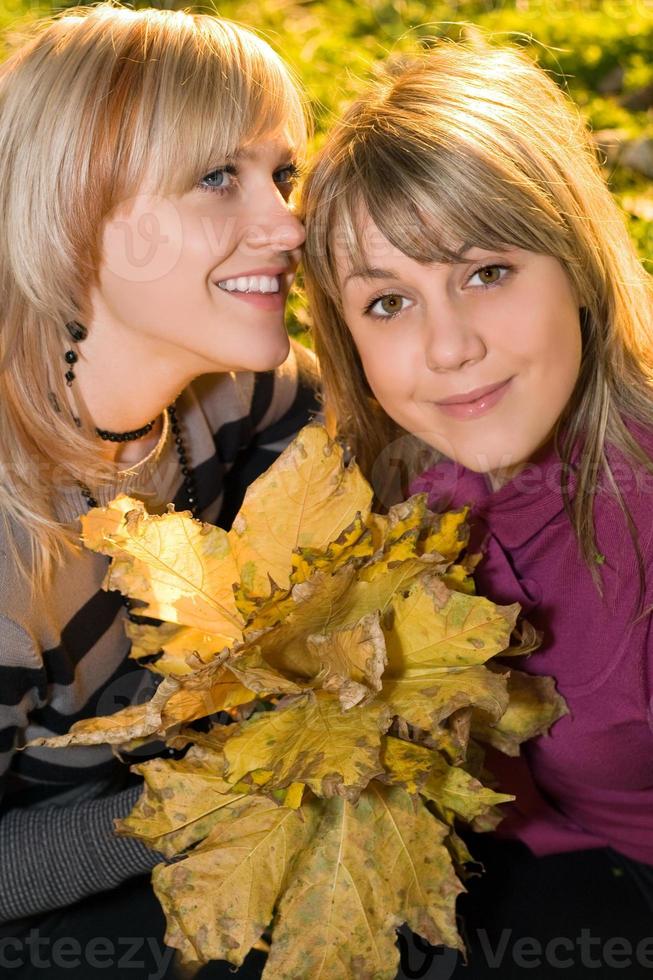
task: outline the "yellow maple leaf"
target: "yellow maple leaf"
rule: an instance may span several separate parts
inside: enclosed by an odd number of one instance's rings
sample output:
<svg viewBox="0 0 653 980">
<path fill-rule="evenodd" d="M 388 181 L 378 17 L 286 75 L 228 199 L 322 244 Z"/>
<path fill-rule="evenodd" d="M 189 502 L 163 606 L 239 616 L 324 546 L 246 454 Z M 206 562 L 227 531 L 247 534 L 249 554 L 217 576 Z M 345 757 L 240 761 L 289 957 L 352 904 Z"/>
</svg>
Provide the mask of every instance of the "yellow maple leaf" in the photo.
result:
<svg viewBox="0 0 653 980">
<path fill-rule="evenodd" d="M 291 584 L 297 584 L 307 581 L 317 570 L 327 569 L 332 573 L 346 563 L 368 558 L 374 554 L 375 549 L 373 535 L 370 528 L 366 527 L 362 517 L 358 514 L 353 522 L 341 532 L 337 539 L 324 548 L 298 548 L 292 555 L 292 573 L 290 577 Z"/>
<path fill-rule="evenodd" d="M 277 898 L 284 885 L 293 856 L 304 846 L 311 833 L 311 821 L 306 813 L 302 817 L 296 809 L 279 806 L 266 797 L 252 796 L 230 801 L 216 813 L 214 823 L 206 839 L 181 861 L 170 865 L 159 864 L 154 870 L 152 878 L 153 886 L 167 916 L 166 944 L 180 950 L 183 959 L 200 962 L 218 957 L 238 966 L 270 923 Z"/>
<path fill-rule="evenodd" d="M 152 739 L 164 736 L 168 730 L 176 725 L 178 721 L 173 711 L 165 716 L 179 689 L 179 683 L 173 678 L 163 679 L 149 702 L 139 705 L 131 705 L 111 715 L 84 719 L 77 721 L 65 735 L 33 739 L 27 745 L 44 745 L 55 748 L 78 744 L 83 745 L 105 744 L 122 745 L 136 739 Z"/>
<path fill-rule="evenodd" d="M 386 617 L 384 628 L 388 661 L 380 697 L 394 713 L 420 729 L 437 731 L 442 720 L 462 708 L 472 705 L 480 706 L 490 718 L 498 719 L 508 705 L 506 678 L 485 668 L 484 663 L 507 647 L 517 611 L 516 606 L 500 607 L 483 598 L 449 591 L 438 576 L 426 572 L 393 599 L 391 614 Z"/>
<path fill-rule="evenodd" d="M 437 552 L 446 560 L 452 562 L 459 556 L 462 549 L 467 546 L 469 538 L 469 526 L 466 521 L 469 514 L 469 507 L 465 507 L 429 517 L 430 523 L 422 545 L 425 553 Z"/>
<path fill-rule="evenodd" d="M 113 557 L 104 584 L 105 589 L 118 589 L 145 603 L 144 614 L 170 622 L 193 627 L 207 633 L 217 634 L 222 647 L 241 638 L 243 619 L 236 605 L 233 587 L 238 580 L 238 570 L 230 550 L 228 536 L 222 529 L 193 520 L 188 514 L 171 511 L 164 515 L 149 515 L 140 501 L 122 495 L 104 508 L 98 508 L 81 518 L 83 540 L 86 545 Z"/>
<path fill-rule="evenodd" d="M 484 663 L 508 647 L 519 609 L 519 605 L 499 606 L 482 597 L 466 595 L 448 590 L 438 575 L 426 574 L 407 590 L 393 600 L 393 616 L 391 626 L 386 632 L 389 666 L 389 672 L 396 673 L 407 667 L 460 668 Z"/>
<path fill-rule="evenodd" d="M 262 695 L 271 694 L 300 694 L 306 689 L 306 685 L 294 681 L 274 669 L 263 656 L 261 648 L 254 643 L 246 648 L 246 652 L 237 654 L 229 664 L 230 671 L 250 690 Z"/>
<path fill-rule="evenodd" d="M 296 856 L 288 884 L 280 899 L 272 949 L 263 975 L 278 980 L 296 980 L 299 976 L 319 980 L 367 976 L 385 980 L 395 980 L 399 958 L 394 927 L 404 922 L 434 945 L 442 944 L 463 949 L 455 922 L 455 900 L 463 888 L 454 872 L 443 841 L 448 829 L 429 813 L 421 800 L 396 787 L 386 787 L 374 781 L 355 806 L 343 799 L 310 802 L 304 809 L 318 812 L 318 824 L 310 840 Z"/>
<path fill-rule="evenodd" d="M 132 622 L 127 620 L 125 625 L 126 633 L 132 643 L 129 657 L 138 660 L 160 653 L 156 660 L 155 672 L 167 676 L 179 676 L 191 673 L 203 664 L 208 663 L 221 653 L 224 648 L 224 640 L 218 636 L 189 627 L 166 623 L 157 626 Z"/>
<path fill-rule="evenodd" d="M 358 514 L 365 520 L 371 509 L 372 491 L 356 466 L 345 466 L 341 448 L 330 439 L 322 426 L 313 424 L 304 428 L 268 471 L 251 484 L 229 534 L 232 551 L 240 571 L 240 578 L 248 593 L 266 597 L 270 592 L 269 577 L 282 588 L 289 587 L 292 568 L 292 553 L 299 548 L 322 549 L 333 543 L 344 530 L 350 526 Z"/>
<path fill-rule="evenodd" d="M 472 732 L 475 737 L 487 742 L 511 757 L 519 754 L 519 747 L 522 742 L 545 732 L 558 719 L 569 713 L 566 703 L 556 690 L 554 681 L 551 677 L 532 675 L 516 670 L 505 670 L 496 665 L 497 675 L 506 677 L 509 700 L 506 709 L 498 719 L 490 717 L 480 708 L 472 714 Z"/>
<path fill-rule="evenodd" d="M 191 747 L 182 760 L 153 759 L 144 764 L 134 766 L 133 770 L 143 775 L 145 783 L 143 794 L 129 815 L 115 822 L 116 832 L 124 836 L 137 837 L 168 857 L 173 857 L 205 838 L 216 822 L 217 816 L 224 807 L 244 798 L 248 793 L 233 788 L 221 775 L 225 765 L 223 753 L 198 744 Z"/>
<path fill-rule="evenodd" d="M 381 678 L 387 662 L 384 634 L 380 624 L 380 614 L 378 610 L 364 616 L 350 627 L 342 628 L 319 634 L 312 634 L 307 637 L 307 647 L 320 663 L 320 670 L 316 680 L 324 690 L 337 692 L 342 709 L 347 709 L 359 703 L 370 700 L 382 687 Z"/>
<path fill-rule="evenodd" d="M 301 697 L 289 707 L 265 713 L 239 726 L 224 747 L 228 765 L 226 777 L 233 784 L 255 769 L 272 770 L 274 786 L 284 787 L 294 782 L 303 782 L 318 796 L 340 795 L 355 801 L 373 776 L 383 772 L 380 757 L 381 736 L 392 720 L 385 706 L 377 702 L 343 711 L 336 696 L 325 691 Z"/>
<path fill-rule="evenodd" d="M 486 787 L 463 768 L 449 763 L 439 751 L 386 735 L 383 740 L 382 759 L 386 773 L 392 783 L 404 787 L 408 793 L 418 793 L 436 805 L 442 818 L 451 824 L 455 816 L 471 823 L 477 817 L 485 815 L 497 805 L 515 799 L 510 795 L 497 793 Z"/>
</svg>

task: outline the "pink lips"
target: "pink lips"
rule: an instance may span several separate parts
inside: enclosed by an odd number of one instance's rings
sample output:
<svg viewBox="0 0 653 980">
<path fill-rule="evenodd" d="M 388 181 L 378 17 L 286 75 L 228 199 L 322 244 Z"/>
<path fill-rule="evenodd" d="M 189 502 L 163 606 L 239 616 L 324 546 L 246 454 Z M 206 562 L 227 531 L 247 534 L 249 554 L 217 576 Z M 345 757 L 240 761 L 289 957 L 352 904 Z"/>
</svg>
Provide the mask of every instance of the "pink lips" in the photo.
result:
<svg viewBox="0 0 653 980">
<path fill-rule="evenodd" d="M 222 290 L 228 295 L 263 310 L 278 311 L 285 309 L 286 293 L 285 277 L 294 270 L 287 268 L 271 267 L 263 267 L 252 270 L 237 272 L 230 276 L 224 275 L 221 280 L 243 276 L 251 276 L 262 275 L 280 278 L 280 291 L 276 293 L 251 293 Z M 220 288 L 217 281 L 213 284 Z"/>
<path fill-rule="evenodd" d="M 484 414 L 497 404 L 509 388 L 512 377 L 499 384 L 486 387 L 436 403 L 439 409 L 445 414 L 461 420 L 478 417 Z"/>
</svg>

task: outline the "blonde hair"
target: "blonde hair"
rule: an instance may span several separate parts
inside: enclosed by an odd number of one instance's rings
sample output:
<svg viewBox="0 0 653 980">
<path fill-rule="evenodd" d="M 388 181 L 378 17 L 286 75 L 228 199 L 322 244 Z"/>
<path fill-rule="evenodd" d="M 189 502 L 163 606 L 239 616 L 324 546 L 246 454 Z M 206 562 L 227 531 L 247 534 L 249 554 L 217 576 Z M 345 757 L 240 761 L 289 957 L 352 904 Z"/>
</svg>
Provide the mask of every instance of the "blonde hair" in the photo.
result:
<svg viewBox="0 0 653 980">
<path fill-rule="evenodd" d="M 91 426 L 78 427 L 67 404 L 65 382 L 66 322 L 79 317 L 80 298 L 97 278 L 102 225 L 114 208 L 137 192 L 143 179 L 151 177 L 159 195 L 186 193 L 238 148 L 286 127 L 300 157 L 305 152 L 308 120 L 306 102 L 295 78 L 267 43 L 240 26 L 214 16 L 155 9 L 132 10 L 111 2 L 72 9 L 36 22 L 0 69 L 0 292 L 0 510 L 13 562 L 35 589 L 44 587 L 57 561 L 79 545 L 73 529 L 56 521 L 52 493 L 78 481 L 99 487 L 115 480 L 117 466 L 102 457 Z"/>
<path fill-rule="evenodd" d="M 344 318 L 336 257 L 345 255 L 354 267 L 366 264 L 360 237 L 360 215 L 367 213 L 387 240 L 409 257 L 422 262 L 454 261 L 456 241 L 490 250 L 510 245 L 556 257 L 566 270 L 582 302 L 583 355 L 579 378 L 570 402 L 555 428 L 555 444 L 563 462 L 561 488 L 565 507 L 596 586 L 601 593 L 593 519 L 593 503 L 599 473 L 603 471 L 633 535 L 639 568 L 640 606 L 644 588 L 644 571 L 630 516 L 606 459 L 603 446 L 611 444 L 653 473 L 653 463 L 625 427 L 624 416 L 649 426 L 653 423 L 653 331 L 651 321 L 653 289 L 628 236 L 624 220 L 603 179 L 590 136 L 577 108 L 555 82 L 523 53 L 478 42 L 441 42 L 424 55 L 390 63 L 368 92 L 349 108 L 312 162 L 303 187 L 299 212 L 306 225 L 304 277 L 326 402 L 368 478 L 375 460 L 402 432 L 375 401 Z M 571 450 L 581 435 L 583 447 L 572 508 L 569 492 Z"/>
</svg>

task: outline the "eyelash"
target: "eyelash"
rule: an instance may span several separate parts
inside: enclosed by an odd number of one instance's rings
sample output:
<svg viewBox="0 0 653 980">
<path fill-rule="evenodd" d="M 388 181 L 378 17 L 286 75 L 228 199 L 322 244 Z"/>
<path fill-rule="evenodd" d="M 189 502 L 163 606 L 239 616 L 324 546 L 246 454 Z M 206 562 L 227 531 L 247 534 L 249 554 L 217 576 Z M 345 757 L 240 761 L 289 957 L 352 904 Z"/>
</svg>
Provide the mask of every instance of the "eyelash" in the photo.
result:
<svg viewBox="0 0 653 980">
<path fill-rule="evenodd" d="M 223 196 L 231 192 L 234 187 L 238 185 L 238 172 L 234 165 L 229 164 L 215 169 L 204 176 L 198 184 L 199 189 L 205 191 Z M 280 184 L 287 184 L 294 185 L 300 174 L 300 169 L 298 165 L 291 163 L 275 171 L 275 175 L 289 171 L 290 175 L 289 179 L 277 182 Z M 233 182 L 229 185 L 225 187 L 221 186 L 217 187 L 204 184 L 204 182 L 207 178 L 219 174 L 228 174 L 234 178 Z"/>
<path fill-rule="evenodd" d="M 402 309 L 390 314 L 379 315 L 371 312 L 376 303 L 387 296 L 400 295 L 393 292 L 385 292 L 375 297 L 364 309 L 364 314 L 369 315 L 377 319 L 384 320 L 388 320 L 392 319 L 404 311 Z M 496 263 L 491 264 L 487 264 L 477 268 L 468 278 L 471 279 L 480 272 L 489 269 L 497 268 L 503 270 L 508 273 L 512 270 L 512 266 Z M 496 283 L 488 284 L 482 284 L 473 288 L 478 288 L 485 290 L 500 286 L 508 276 L 503 276 Z"/>
</svg>

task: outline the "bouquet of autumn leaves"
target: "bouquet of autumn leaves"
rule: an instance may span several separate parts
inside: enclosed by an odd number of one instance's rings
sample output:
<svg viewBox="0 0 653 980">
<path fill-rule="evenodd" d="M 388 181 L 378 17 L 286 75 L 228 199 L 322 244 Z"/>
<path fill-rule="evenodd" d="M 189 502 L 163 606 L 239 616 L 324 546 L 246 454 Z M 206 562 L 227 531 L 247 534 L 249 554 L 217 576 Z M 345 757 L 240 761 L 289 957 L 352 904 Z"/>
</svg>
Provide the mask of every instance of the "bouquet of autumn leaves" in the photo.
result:
<svg viewBox="0 0 653 980">
<path fill-rule="evenodd" d="M 497 805 L 512 798 L 484 786 L 483 741 L 516 755 L 521 741 L 543 732 L 567 710 L 551 679 L 526 675 L 493 659 L 534 651 L 541 638 L 526 622 L 517 627 L 518 605 L 501 606 L 475 594 L 471 573 L 480 556 L 463 554 L 468 541 L 467 509 L 433 515 L 419 494 L 381 515 L 371 512 L 372 492 L 355 464 L 345 465 L 341 449 L 318 424 L 307 426 L 265 474 L 251 486 L 230 532 L 194 520 L 188 512 L 149 515 L 140 501 L 124 495 L 82 517 L 84 544 L 113 558 L 104 585 L 141 601 L 141 613 L 164 621 L 160 626 L 128 624 L 133 656 L 163 678 L 149 703 L 75 724 L 68 735 L 46 740 L 46 745 L 109 743 L 131 749 L 153 739 L 187 750 L 183 758 L 153 758 L 134 767 L 145 779 L 143 794 L 130 815 L 115 825 L 118 833 L 139 838 L 168 858 L 153 870 L 153 886 L 167 917 L 166 940 L 187 962 L 221 958 L 238 965 L 268 928 L 272 938 L 265 980 L 394 978 L 399 967 L 395 928 L 404 923 L 433 944 L 465 949 L 456 928 L 455 903 L 470 854 L 456 831 L 457 818 L 482 831 L 501 820 Z M 226 709 L 235 721 L 198 730 L 190 723 Z"/>
</svg>

